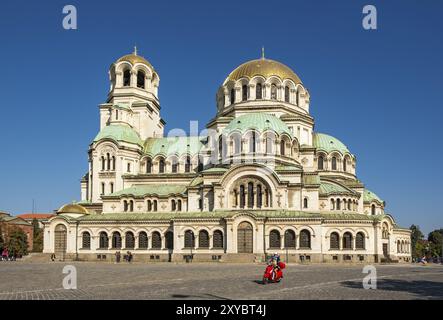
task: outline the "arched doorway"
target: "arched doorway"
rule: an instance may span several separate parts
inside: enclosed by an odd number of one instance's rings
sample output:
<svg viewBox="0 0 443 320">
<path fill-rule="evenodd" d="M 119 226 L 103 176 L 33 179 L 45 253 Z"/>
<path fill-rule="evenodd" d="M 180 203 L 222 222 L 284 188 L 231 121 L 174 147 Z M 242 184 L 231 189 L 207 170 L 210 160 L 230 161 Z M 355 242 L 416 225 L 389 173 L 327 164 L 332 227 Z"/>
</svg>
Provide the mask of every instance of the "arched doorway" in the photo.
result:
<svg viewBox="0 0 443 320">
<path fill-rule="evenodd" d="M 244 221 L 244 222 L 240 223 L 237 230 L 237 241 L 238 253 L 253 253 L 253 229 L 252 225 L 248 222 Z"/>
<path fill-rule="evenodd" d="M 54 252 L 57 259 L 61 261 L 64 261 L 66 253 L 67 245 L 67 230 L 66 226 L 62 224 L 58 224 L 55 228 L 54 235 Z"/>
</svg>

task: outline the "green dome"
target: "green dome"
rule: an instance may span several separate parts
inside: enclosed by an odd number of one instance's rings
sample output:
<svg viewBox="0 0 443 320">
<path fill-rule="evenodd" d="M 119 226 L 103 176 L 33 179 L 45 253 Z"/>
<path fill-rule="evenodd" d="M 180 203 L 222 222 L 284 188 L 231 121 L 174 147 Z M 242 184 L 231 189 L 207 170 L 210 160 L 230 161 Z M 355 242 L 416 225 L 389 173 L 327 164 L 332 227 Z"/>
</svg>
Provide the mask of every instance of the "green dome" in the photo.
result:
<svg viewBox="0 0 443 320">
<path fill-rule="evenodd" d="M 103 128 L 95 138 L 94 142 L 104 139 L 108 138 L 113 140 L 118 141 L 126 142 L 136 144 L 142 146 L 143 143 L 136 131 L 131 128 L 127 126 L 121 125 L 110 125 Z"/>
<path fill-rule="evenodd" d="M 381 203 L 385 202 L 381 199 L 374 193 L 367 189 L 364 189 L 364 193 L 363 196 L 364 202 L 370 202 L 375 201 Z"/>
<path fill-rule="evenodd" d="M 333 151 L 338 151 L 343 154 L 349 153 L 350 155 L 350 152 L 346 146 L 339 140 L 329 135 L 321 133 L 314 133 L 313 145 L 319 150 L 322 150 L 329 153 Z"/>
<path fill-rule="evenodd" d="M 263 132 L 267 130 L 271 130 L 279 134 L 283 134 L 284 133 L 292 137 L 293 135 L 287 126 L 283 121 L 276 117 L 272 115 L 264 113 L 247 113 L 249 114 L 242 115 L 232 120 L 224 130 L 224 134 L 228 134 L 234 131 L 239 131 L 243 133 L 250 129 L 254 129 L 260 132 Z"/>
</svg>

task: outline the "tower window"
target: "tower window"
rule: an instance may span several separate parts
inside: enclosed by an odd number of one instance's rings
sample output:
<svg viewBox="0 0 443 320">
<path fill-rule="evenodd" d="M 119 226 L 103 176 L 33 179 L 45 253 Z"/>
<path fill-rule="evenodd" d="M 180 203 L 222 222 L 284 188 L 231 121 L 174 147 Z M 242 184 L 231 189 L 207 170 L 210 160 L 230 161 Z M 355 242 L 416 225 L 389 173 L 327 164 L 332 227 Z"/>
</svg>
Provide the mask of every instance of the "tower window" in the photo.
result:
<svg viewBox="0 0 443 320">
<path fill-rule="evenodd" d="M 230 103 L 233 104 L 235 103 L 235 89 L 231 89 L 230 94 Z"/>
<path fill-rule="evenodd" d="M 161 159 L 159 162 L 159 173 L 164 173 L 165 171 L 165 163 L 164 159 Z"/>
<path fill-rule="evenodd" d="M 318 170 L 323 170 L 324 168 L 324 161 L 323 156 L 320 156 L 318 159 Z"/>
<path fill-rule="evenodd" d="M 308 208 L 308 199 L 305 197 L 303 201 L 303 206 L 304 208 Z"/>
<path fill-rule="evenodd" d="M 103 181 L 101 184 L 101 195 L 104 195 L 105 191 L 105 184 Z"/>
<path fill-rule="evenodd" d="M 289 103 L 290 101 L 290 91 L 289 86 L 286 86 L 285 89 L 285 102 Z"/>
<path fill-rule="evenodd" d="M 191 168 L 191 160 L 189 156 L 187 158 L 186 156 L 185 168 L 185 172 L 188 172 L 186 173 L 190 172 Z"/>
<path fill-rule="evenodd" d="M 138 71 L 137 76 L 137 87 L 140 88 L 144 89 L 145 87 L 145 73 L 142 71 Z"/>
<path fill-rule="evenodd" d="M 248 89 L 247 85 L 243 85 L 242 88 L 242 101 L 247 101 L 248 93 Z"/>
<path fill-rule="evenodd" d="M 111 182 L 110 185 L 110 193 L 113 193 L 114 191 L 114 183 Z"/>
<path fill-rule="evenodd" d="M 123 86 L 130 86 L 130 82 L 131 74 L 129 69 L 128 69 L 124 71 L 123 76 Z"/>
<path fill-rule="evenodd" d="M 271 87 L 271 98 L 272 100 L 276 100 L 277 98 L 277 88 L 275 84 L 272 84 Z"/>
<path fill-rule="evenodd" d="M 337 170 L 337 161 L 336 157 L 333 157 L 332 160 L 332 170 Z"/>
<path fill-rule="evenodd" d="M 149 158 L 146 162 L 146 173 L 151 173 L 152 171 L 152 162 Z"/>
<path fill-rule="evenodd" d="M 262 99 L 262 86 L 259 82 L 256 86 L 256 99 Z"/>
<path fill-rule="evenodd" d="M 131 163 L 127 163 L 127 171 L 128 173 L 131 172 Z"/>
</svg>

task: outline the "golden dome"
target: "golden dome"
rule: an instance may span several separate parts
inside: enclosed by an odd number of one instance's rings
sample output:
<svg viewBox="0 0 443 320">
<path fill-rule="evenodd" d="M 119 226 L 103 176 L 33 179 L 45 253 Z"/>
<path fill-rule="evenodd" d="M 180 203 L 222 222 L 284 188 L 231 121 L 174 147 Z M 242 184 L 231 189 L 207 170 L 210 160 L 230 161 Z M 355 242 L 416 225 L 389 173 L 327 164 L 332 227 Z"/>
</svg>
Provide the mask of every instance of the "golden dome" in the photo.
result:
<svg viewBox="0 0 443 320">
<path fill-rule="evenodd" d="M 302 83 L 300 79 L 290 68 L 283 64 L 279 62 L 268 59 L 262 58 L 260 59 L 252 60 L 245 63 L 241 65 L 231 72 L 224 82 L 225 84 L 229 81 L 236 81 L 241 78 L 245 77 L 249 79 L 255 76 L 263 76 L 264 78 L 268 78 L 272 76 L 278 76 L 281 80 L 288 79 L 292 80 L 296 84 L 300 84 Z"/>
<path fill-rule="evenodd" d="M 133 65 L 140 63 L 147 65 L 150 69 L 154 70 L 153 66 L 147 61 L 144 57 L 137 55 L 137 48 L 135 47 L 133 53 L 126 55 L 118 59 L 116 62 L 117 63 L 124 61 L 131 63 Z"/>
<path fill-rule="evenodd" d="M 71 204 L 67 204 L 61 207 L 57 212 L 57 214 L 64 214 L 62 213 L 68 214 L 72 213 L 83 214 L 89 214 L 88 210 L 82 206 L 78 204 L 73 203 Z"/>
</svg>

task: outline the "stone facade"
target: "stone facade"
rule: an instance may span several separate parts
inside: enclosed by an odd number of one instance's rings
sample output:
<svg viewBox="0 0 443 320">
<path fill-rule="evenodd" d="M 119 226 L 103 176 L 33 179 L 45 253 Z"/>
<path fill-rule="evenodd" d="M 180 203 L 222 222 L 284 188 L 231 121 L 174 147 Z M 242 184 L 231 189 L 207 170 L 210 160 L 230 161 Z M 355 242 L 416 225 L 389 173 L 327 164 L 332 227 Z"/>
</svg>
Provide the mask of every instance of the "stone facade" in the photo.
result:
<svg viewBox="0 0 443 320">
<path fill-rule="evenodd" d="M 310 95 L 298 76 L 288 67 L 276 61 L 263 58 L 244 63 L 228 75 L 216 94 L 217 112 L 205 131 L 192 136 L 164 135 L 164 121 L 160 115 L 160 102 L 158 98 L 159 76 L 150 63 L 135 52 L 117 60 L 110 68 L 111 87 L 106 103 L 100 105 L 100 131 L 89 147 L 89 169 L 81 181 L 81 202 L 59 210 L 58 215 L 45 222 L 44 252 L 87 260 L 112 259 L 116 251 L 131 251 L 138 261 L 182 261 L 190 258 L 201 261 L 262 261 L 269 253 L 278 252 L 287 260 L 297 262 L 380 262 L 386 260 L 410 261 L 410 231 L 397 226 L 392 216 L 385 212 L 385 202 L 365 187 L 356 174 L 356 158 L 341 141 L 329 135 L 314 131 L 314 120 L 310 113 Z"/>
</svg>

